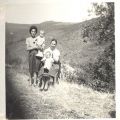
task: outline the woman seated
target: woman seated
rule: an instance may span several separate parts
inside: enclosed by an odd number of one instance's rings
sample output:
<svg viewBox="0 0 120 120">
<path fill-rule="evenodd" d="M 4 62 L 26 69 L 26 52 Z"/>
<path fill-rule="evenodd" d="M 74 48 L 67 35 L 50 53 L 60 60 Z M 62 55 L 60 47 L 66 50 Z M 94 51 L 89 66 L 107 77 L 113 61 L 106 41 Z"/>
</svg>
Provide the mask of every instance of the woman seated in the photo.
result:
<svg viewBox="0 0 120 120">
<path fill-rule="evenodd" d="M 47 73 L 49 72 L 54 62 L 54 64 L 55 64 L 59 63 L 60 59 L 60 51 L 56 48 L 57 44 L 57 40 L 56 39 L 52 39 L 51 42 L 50 47 L 45 50 L 44 52 L 44 56 L 42 60 L 40 60 L 44 62 L 44 72 Z"/>
</svg>

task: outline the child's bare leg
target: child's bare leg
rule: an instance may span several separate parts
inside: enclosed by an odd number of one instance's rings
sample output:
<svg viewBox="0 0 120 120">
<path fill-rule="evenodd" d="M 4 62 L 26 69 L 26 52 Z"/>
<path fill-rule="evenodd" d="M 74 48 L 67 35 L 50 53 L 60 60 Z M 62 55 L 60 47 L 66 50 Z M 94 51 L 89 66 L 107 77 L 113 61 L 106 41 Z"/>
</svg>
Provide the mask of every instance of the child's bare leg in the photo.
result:
<svg viewBox="0 0 120 120">
<path fill-rule="evenodd" d="M 29 72 L 29 76 L 28 80 L 30 87 L 32 84 L 32 76 Z"/>
<path fill-rule="evenodd" d="M 31 87 L 32 83 L 32 78 L 30 76 L 29 80 L 29 84 Z"/>
<path fill-rule="evenodd" d="M 38 73 L 34 72 L 33 77 L 33 85 L 36 86 L 37 78 L 37 74 Z"/>
<path fill-rule="evenodd" d="M 45 83 L 44 90 L 47 91 L 48 89 L 49 79 L 51 78 L 47 77 L 46 76 Z"/>
</svg>

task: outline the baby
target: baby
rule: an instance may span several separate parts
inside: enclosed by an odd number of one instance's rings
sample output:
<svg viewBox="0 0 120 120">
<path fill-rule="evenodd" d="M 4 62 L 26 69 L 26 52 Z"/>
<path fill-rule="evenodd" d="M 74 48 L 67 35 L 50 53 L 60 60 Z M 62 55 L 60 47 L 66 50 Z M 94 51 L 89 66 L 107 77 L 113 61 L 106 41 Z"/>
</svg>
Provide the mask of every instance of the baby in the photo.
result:
<svg viewBox="0 0 120 120">
<path fill-rule="evenodd" d="M 39 49 L 37 55 L 36 53 L 36 57 L 43 58 L 43 50 L 45 46 L 45 42 L 44 31 L 42 30 L 40 30 L 40 34 L 37 38 L 36 36 L 36 45 Z"/>
<path fill-rule="evenodd" d="M 51 68 L 54 61 L 52 57 L 52 52 L 48 51 L 44 54 L 44 55 L 43 59 L 41 61 L 45 62 L 44 63 L 44 72 L 47 73 L 49 72 L 50 68 Z"/>
</svg>

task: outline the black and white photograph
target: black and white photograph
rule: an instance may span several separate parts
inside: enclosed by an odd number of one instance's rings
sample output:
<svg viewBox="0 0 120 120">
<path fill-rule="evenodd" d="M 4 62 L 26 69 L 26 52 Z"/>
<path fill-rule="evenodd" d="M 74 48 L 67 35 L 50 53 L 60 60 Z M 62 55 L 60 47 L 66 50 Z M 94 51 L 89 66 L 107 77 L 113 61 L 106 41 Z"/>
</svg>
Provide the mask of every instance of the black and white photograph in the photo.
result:
<svg viewBox="0 0 120 120">
<path fill-rule="evenodd" d="M 116 118 L 116 84 L 115 75 L 115 2 L 95 2 L 76 0 L 53 0 L 40 0 L 36 2 L 32 0 L 28 2 L 22 1 L 15 1 L 13 2 L 7 2 L 6 7 L 5 34 L 5 74 L 6 118 L 9 119 L 82 119 L 105 118 Z"/>
</svg>

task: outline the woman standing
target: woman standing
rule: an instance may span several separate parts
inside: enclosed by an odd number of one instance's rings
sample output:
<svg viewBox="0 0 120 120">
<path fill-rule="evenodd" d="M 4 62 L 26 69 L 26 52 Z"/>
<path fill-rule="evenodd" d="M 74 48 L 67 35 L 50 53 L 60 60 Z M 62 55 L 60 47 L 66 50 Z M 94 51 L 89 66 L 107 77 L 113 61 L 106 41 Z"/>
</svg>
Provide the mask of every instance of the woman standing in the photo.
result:
<svg viewBox="0 0 120 120">
<path fill-rule="evenodd" d="M 29 30 L 29 32 L 31 36 L 31 37 L 26 38 L 26 44 L 28 53 L 29 61 L 29 66 L 30 80 L 30 85 L 34 84 L 32 85 L 36 86 L 37 74 L 38 72 L 36 60 L 36 54 L 38 53 L 38 49 L 36 44 L 36 40 L 37 28 L 36 26 L 31 26 Z"/>
</svg>

